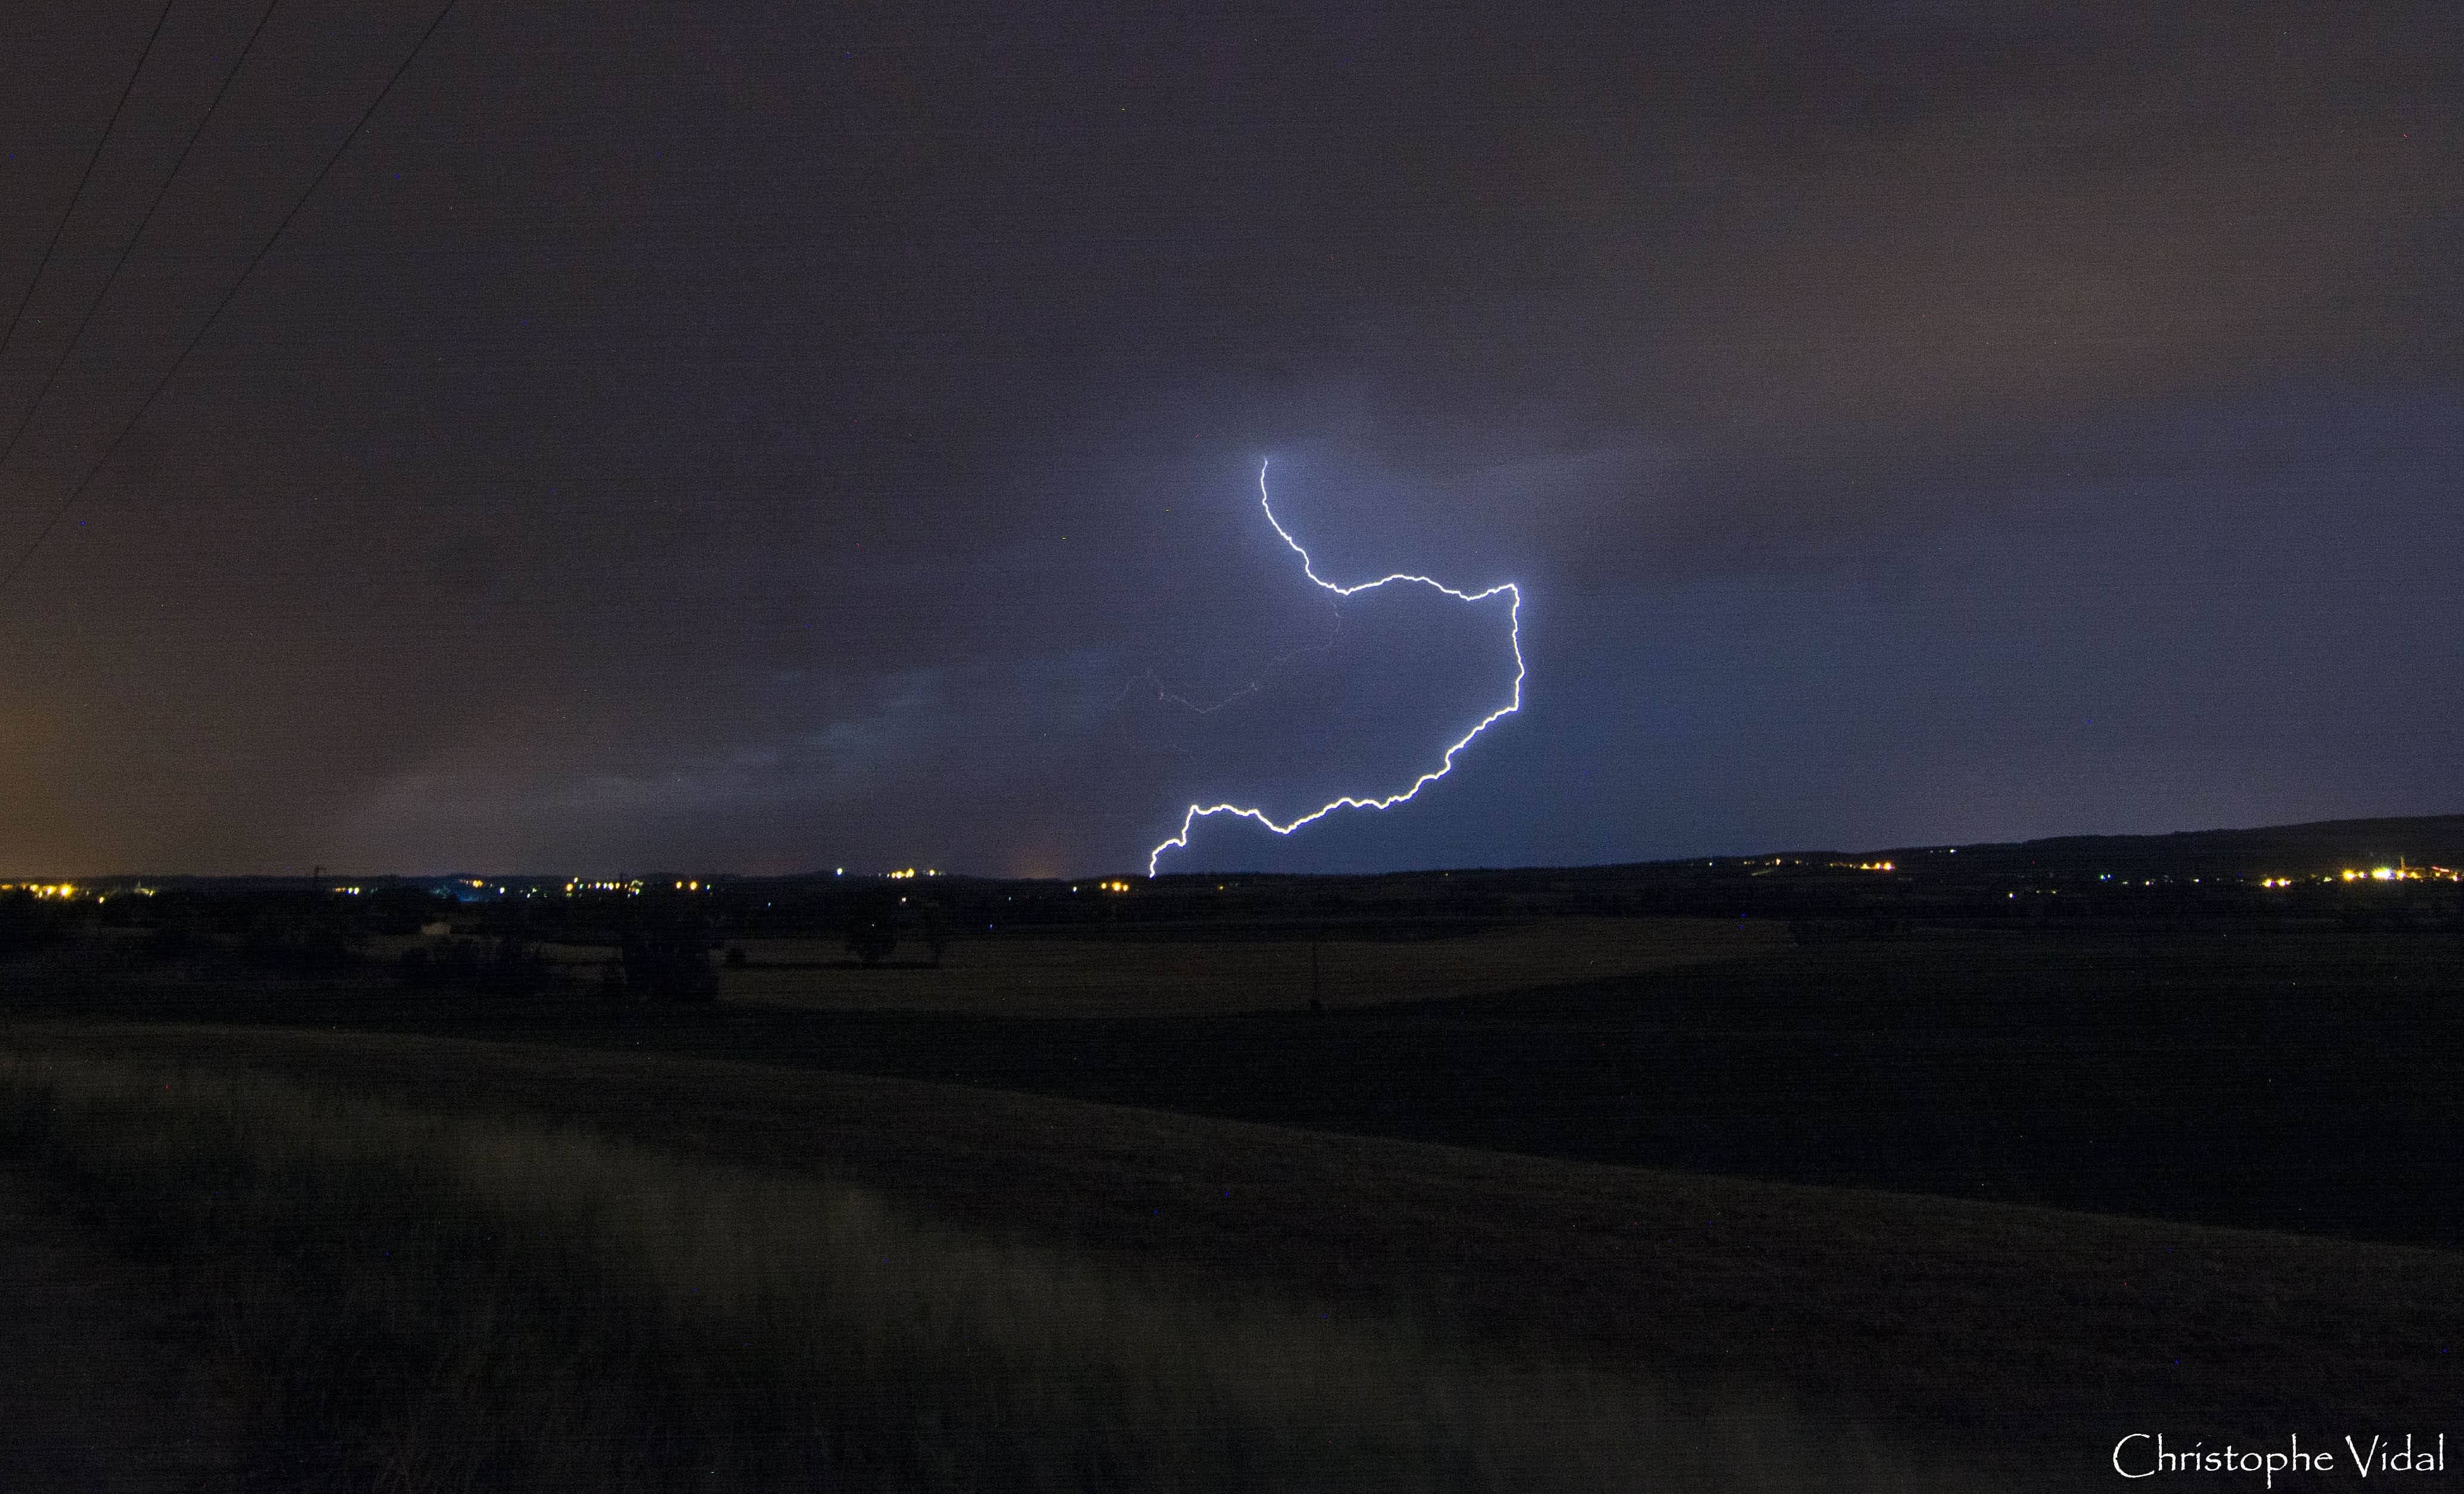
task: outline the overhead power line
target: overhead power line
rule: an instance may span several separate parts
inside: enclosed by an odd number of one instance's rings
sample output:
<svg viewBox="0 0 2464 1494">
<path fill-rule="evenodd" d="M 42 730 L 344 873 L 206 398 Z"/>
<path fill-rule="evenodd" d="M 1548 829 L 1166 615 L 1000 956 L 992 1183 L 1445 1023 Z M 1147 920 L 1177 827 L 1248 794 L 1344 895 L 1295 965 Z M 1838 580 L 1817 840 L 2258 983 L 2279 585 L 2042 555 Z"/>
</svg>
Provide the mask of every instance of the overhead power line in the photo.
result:
<svg viewBox="0 0 2464 1494">
<path fill-rule="evenodd" d="M 447 1 L 295 202 L 151 389 L 131 417 L 0 577 L 0 592 L 7 589 L 148 411 L 296 218 L 455 7 L 459 0 Z"/>
<path fill-rule="evenodd" d="M 69 202 L 44 250 L 33 275 L 11 317 L 6 334 L 0 336 L 0 356 L 5 356 L 30 304 L 46 273 L 65 231 L 86 188 L 103 148 L 114 132 L 167 19 L 174 0 L 165 0 L 157 20 L 101 133 L 97 138 Z"/>
<path fill-rule="evenodd" d="M 0 470 L 12 455 L 62 370 L 79 343 L 97 312 L 108 296 L 201 136 L 223 100 L 281 0 L 270 0 L 255 26 L 209 105 L 192 131 L 119 254 L 102 286 L 88 304 L 72 336 L 54 362 L 44 381 L 0 454 Z"/>
</svg>

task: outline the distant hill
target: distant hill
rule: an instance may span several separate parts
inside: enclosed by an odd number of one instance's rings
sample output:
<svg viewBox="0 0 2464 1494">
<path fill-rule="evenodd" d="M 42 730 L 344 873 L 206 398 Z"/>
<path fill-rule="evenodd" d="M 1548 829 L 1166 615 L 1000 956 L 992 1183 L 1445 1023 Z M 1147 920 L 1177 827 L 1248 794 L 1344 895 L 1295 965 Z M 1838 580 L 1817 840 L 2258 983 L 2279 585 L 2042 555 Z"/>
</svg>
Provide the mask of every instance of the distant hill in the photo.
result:
<svg viewBox="0 0 2464 1494">
<path fill-rule="evenodd" d="M 2256 869 L 2306 872 L 2405 863 L 2464 868 L 2464 814 L 2437 816 L 2343 820 L 2250 828 L 2199 830 L 2138 836 L 2067 836 L 2022 842 L 1958 846 L 1959 857 L 1998 866 L 2061 868 L 2094 863 L 2106 870 L 2132 868 Z M 1946 847 L 1932 846 L 1876 853 L 1909 861 L 1946 854 Z"/>
</svg>

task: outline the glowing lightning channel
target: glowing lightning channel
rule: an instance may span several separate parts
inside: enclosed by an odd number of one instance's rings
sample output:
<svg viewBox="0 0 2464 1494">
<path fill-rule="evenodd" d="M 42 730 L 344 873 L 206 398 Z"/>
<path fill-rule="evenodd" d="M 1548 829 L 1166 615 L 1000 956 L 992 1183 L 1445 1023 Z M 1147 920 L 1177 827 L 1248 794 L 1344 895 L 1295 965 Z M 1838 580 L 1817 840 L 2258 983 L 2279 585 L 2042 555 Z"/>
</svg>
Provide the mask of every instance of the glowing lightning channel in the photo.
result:
<svg viewBox="0 0 2464 1494">
<path fill-rule="evenodd" d="M 1407 789 L 1378 799 L 1345 796 L 1281 825 L 1260 808 L 1225 803 L 1188 806 L 1179 833 L 1158 845 L 1149 854 L 1149 878 L 1156 877 L 1159 859 L 1166 850 L 1186 848 L 1196 821 L 1224 814 L 1254 821 L 1279 836 L 1286 836 L 1343 807 L 1385 810 L 1414 799 L 1422 788 L 1451 772 L 1456 756 L 1497 720 L 1519 712 L 1527 668 L 1519 643 L 1520 590 L 1513 582 L 1502 583 L 1473 594 L 1455 589 L 1425 576 L 1395 573 L 1372 582 L 1348 586 L 1329 582 L 1315 573 L 1308 552 L 1274 516 L 1266 485 L 1267 462 L 1262 462 L 1258 481 L 1262 507 L 1271 527 L 1303 562 L 1308 580 L 1339 597 L 1349 597 L 1397 582 L 1418 582 L 1463 603 L 1479 603 L 1503 593 L 1510 597 L 1509 640 L 1517 667 L 1508 702 L 1485 716 L 1444 750 L 1440 766 L 1418 777 Z"/>
</svg>

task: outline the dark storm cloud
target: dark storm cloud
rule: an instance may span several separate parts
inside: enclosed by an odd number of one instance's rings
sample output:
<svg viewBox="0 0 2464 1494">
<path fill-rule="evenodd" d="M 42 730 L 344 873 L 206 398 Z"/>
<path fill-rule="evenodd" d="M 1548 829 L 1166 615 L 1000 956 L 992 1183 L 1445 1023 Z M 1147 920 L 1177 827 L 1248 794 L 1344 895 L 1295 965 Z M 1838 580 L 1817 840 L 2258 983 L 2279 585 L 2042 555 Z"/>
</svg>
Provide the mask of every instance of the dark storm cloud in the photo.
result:
<svg viewBox="0 0 2464 1494">
<path fill-rule="evenodd" d="M 1873 842 L 2431 807 L 2459 763 L 2347 749 L 2330 725 L 2455 698 L 2457 657 L 2349 621 L 2439 585 L 2423 559 L 2451 549 L 2457 400 L 2458 22 L 2450 9 L 1802 7 L 1564 12 L 1308 7 L 1163 18 L 1094 8 L 935 8 L 928 18 L 782 8 L 588 6 L 457 11 L 114 464 L 15 585 L 0 665 L 0 852 L 23 868 L 910 863 L 1046 870 L 1133 866 L 1194 794 L 1304 787 L 1276 765 L 1401 773 L 1422 724 L 1485 712 L 1499 689 L 1495 630 L 1408 628 L 1385 650 L 1369 600 L 1332 617 L 1254 508 L 1257 460 L 1276 456 L 1279 506 L 1331 576 L 1421 568 L 1457 585 L 1525 584 L 1533 695 L 1409 815 L 1268 847 L 1228 831 L 1211 854 L 1299 865 L 1583 860 L 1821 839 Z M 115 429 L 433 11 L 301 5 L 281 11 L 0 485 L 0 536 L 20 544 Z M 23 289 L 154 12 L 133 6 L 41 8 L 0 23 L 0 293 Z M 199 2 L 174 15 L 0 376 L 13 422 L 255 16 L 255 6 Z"/>
</svg>

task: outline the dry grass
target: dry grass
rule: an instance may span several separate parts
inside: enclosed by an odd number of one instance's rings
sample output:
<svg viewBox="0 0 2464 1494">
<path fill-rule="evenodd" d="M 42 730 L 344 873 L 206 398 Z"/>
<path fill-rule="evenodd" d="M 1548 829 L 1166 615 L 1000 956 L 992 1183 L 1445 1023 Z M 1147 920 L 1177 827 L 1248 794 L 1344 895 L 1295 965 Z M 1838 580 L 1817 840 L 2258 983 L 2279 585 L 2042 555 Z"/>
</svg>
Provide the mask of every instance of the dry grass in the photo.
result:
<svg viewBox="0 0 2464 1494">
<path fill-rule="evenodd" d="M 394 1489 L 581 1488 L 1789 1488 L 1963 1487 L 1956 1470 L 1815 1430 L 1772 1398 L 1680 1416 L 1640 1377 L 1450 1348 L 1401 1318 L 1343 1319 L 1290 1301 L 1189 1292 L 1163 1276 L 928 1223 L 847 1184 L 693 1158 L 516 1120 L 432 1115 L 348 1089 L 136 1063 L 0 1060 L 0 1136 L 77 1215 L 160 1266 L 167 1286 L 199 1306 L 205 1338 L 244 1388 L 259 1423 L 259 1483 Z"/>
<path fill-rule="evenodd" d="M 753 966 L 721 974 L 724 1000 L 837 1010 L 907 1009 L 1013 1015 L 1152 1016 L 1216 1014 L 1307 1007 L 1314 993 L 1329 1009 L 1480 995 L 1772 954 L 1788 945 L 1785 930 L 1772 923 L 1693 918 L 1559 918 L 1431 939 L 1247 940 L 962 937 L 950 944 L 941 968 L 845 968 L 845 951 L 835 940 L 743 940 Z"/>
<path fill-rule="evenodd" d="M 856 1184 L 930 1237 L 1074 1273 L 1196 1317 L 1266 1310 L 1309 1332 L 1317 1309 L 1399 1353 L 1388 1363 L 1441 1367 L 1475 1383 L 1572 1388 L 1532 1395 L 1562 1410 L 1597 1387 L 1621 1386 L 1688 1428 L 1709 1413 L 1724 1449 L 1752 1440 L 1735 1408 L 1786 1403 L 1771 1446 L 1814 1445 L 1813 1425 L 1900 1428 L 1897 1438 L 1966 1449 L 1967 1487 L 2078 1486 L 2121 1432 L 2154 1423 L 2248 1439 L 2294 1428 L 2431 1425 L 2464 1386 L 2464 1291 L 2453 1253 L 1950 1199 L 1682 1175 L 1329 1133 L 975 1088 L 641 1052 L 323 1031 L 30 1022 L 0 1028 L 0 1049 L 85 1058 L 136 1073 L 187 1066 L 276 1074 L 312 1094 L 352 1093 L 377 1109 L 455 1112 L 481 1133 L 548 1134 L 578 1124 L 629 1141 L 695 1177 L 795 1178 L 817 1191 Z M 1820 1475 L 1784 1461 L 1771 1486 L 1824 1486 Z M 1733 1466 L 1706 1487 L 1756 1487 Z M 1501 1364 L 1541 1378 L 1480 1379 Z M 1870 1458 L 1834 1483 L 1872 1474 Z"/>
</svg>

